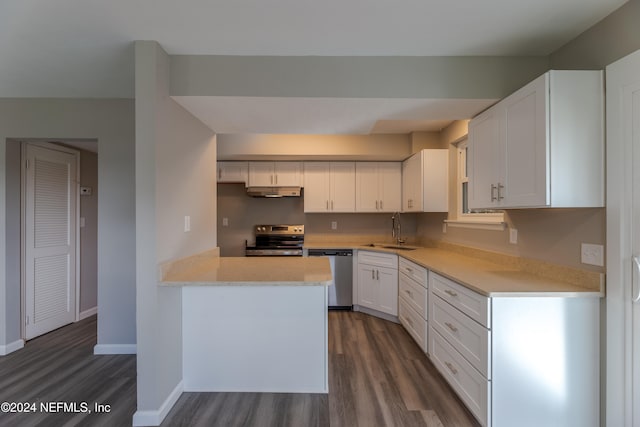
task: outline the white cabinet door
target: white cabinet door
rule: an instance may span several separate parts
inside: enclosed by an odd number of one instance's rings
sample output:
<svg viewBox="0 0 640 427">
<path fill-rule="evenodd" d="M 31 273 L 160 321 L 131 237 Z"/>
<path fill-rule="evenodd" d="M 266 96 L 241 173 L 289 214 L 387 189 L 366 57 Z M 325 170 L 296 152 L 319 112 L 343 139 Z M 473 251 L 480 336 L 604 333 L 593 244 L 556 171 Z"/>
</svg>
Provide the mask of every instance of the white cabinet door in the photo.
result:
<svg viewBox="0 0 640 427">
<path fill-rule="evenodd" d="M 376 279 L 378 282 L 378 302 L 379 310 L 392 315 L 397 316 L 398 312 L 398 274 L 397 269 L 378 267 L 376 269 Z"/>
<path fill-rule="evenodd" d="M 375 277 L 376 267 L 364 264 L 358 264 L 358 303 L 359 305 L 373 309 L 379 309 L 378 299 L 379 289 L 379 281 L 377 281 Z"/>
<path fill-rule="evenodd" d="M 394 212 L 402 210 L 402 163 L 398 162 L 380 162 L 378 165 L 378 186 L 380 203 L 379 210 L 383 212 Z"/>
<path fill-rule="evenodd" d="M 604 207 L 604 179 L 603 94 L 602 73 L 598 71 L 560 71 L 554 70 L 546 73 L 472 120 L 469 126 L 469 205 L 471 209 L 555 207 Z"/>
<path fill-rule="evenodd" d="M 469 125 L 468 154 L 467 160 L 469 181 L 469 188 L 468 201 L 470 209 L 492 209 L 497 207 L 497 186 L 501 179 L 502 138 L 500 134 L 500 109 L 496 107 L 488 110 L 472 120 Z"/>
<path fill-rule="evenodd" d="M 505 141 L 504 147 L 503 178 L 498 185 L 503 187 L 498 188 L 498 204 L 502 206 L 517 207 L 541 207 L 547 205 L 548 185 L 548 160 L 547 156 L 549 143 L 547 122 L 548 100 L 548 81 L 549 75 L 545 74 L 505 99 L 503 106 Z"/>
<path fill-rule="evenodd" d="M 274 162 L 274 186 L 297 187 L 302 186 L 302 162 Z"/>
<path fill-rule="evenodd" d="M 404 161 L 402 165 L 402 212 L 415 212 L 419 210 L 421 204 L 419 198 L 421 191 L 421 166 L 421 157 L 419 153 L 416 153 Z"/>
<path fill-rule="evenodd" d="M 304 212 L 329 212 L 330 190 L 331 183 L 330 176 L 330 162 L 304 162 Z"/>
<path fill-rule="evenodd" d="M 331 181 L 330 188 L 330 208 L 332 212 L 355 212 L 356 188 L 356 175 L 354 162 L 330 162 L 330 177 Z M 305 185 L 305 198 L 306 196 L 306 183 Z"/>
<path fill-rule="evenodd" d="M 378 162 L 356 162 L 356 212 L 378 212 L 380 209 L 379 205 L 380 201 L 378 187 Z"/>
<path fill-rule="evenodd" d="M 266 187 L 275 185 L 274 180 L 274 162 L 249 162 L 249 186 Z"/>
<path fill-rule="evenodd" d="M 248 177 L 248 162 L 228 161 L 219 161 L 217 164 L 217 182 L 224 183 L 247 183 Z"/>
</svg>

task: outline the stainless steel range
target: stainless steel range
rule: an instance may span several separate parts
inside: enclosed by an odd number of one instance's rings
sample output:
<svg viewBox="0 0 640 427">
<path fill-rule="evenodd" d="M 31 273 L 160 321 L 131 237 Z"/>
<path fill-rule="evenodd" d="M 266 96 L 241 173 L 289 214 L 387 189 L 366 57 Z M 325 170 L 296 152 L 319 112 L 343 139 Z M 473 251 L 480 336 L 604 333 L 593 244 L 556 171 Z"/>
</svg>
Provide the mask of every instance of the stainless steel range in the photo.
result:
<svg viewBox="0 0 640 427">
<path fill-rule="evenodd" d="M 246 256 L 302 256 L 303 252 L 304 236 L 304 225 L 258 225 L 254 228 L 255 238 L 255 246 L 246 246 L 245 253 Z"/>
</svg>

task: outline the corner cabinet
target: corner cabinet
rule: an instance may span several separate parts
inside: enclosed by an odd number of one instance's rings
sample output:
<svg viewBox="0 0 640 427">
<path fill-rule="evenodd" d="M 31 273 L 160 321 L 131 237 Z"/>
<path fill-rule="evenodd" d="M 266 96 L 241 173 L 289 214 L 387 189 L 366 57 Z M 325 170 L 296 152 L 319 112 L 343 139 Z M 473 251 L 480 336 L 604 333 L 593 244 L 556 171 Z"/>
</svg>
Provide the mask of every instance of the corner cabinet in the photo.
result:
<svg viewBox="0 0 640 427">
<path fill-rule="evenodd" d="M 349 212 L 355 212 L 355 162 L 304 162 L 304 181 L 305 185 L 304 196 L 304 213 Z"/>
<path fill-rule="evenodd" d="M 401 210 L 402 166 L 400 162 L 356 162 L 356 212 L 395 212 Z"/>
<path fill-rule="evenodd" d="M 393 254 L 365 251 L 358 251 L 357 277 L 358 305 L 394 316 L 398 315 L 398 256 Z"/>
<path fill-rule="evenodd" d="M 554 71 L 546 73 L 473 119 L 469 125 L 468 153 L 469 205 L 471 209 L 494 209 L 550 207 L 604 207 L 604 99 L 603 76 L 601 71 Z"/>
<path fill-rule="evenodd" d="M 448 212 L 448 149 L 425 149 L 413 155 L 404 161 L 402 165 L 402 212 Z"/>
<path fill-rule="evenodd" d="M 246 185 L 248 181 L 248 162 L 230 161 L 219 161 L 217 164 L 217 182 L 222 183 L 243 183 Z"/>
<path fill-rule="evenodd" d="M 249 186 L 254 187 L 302 187 L 302 162 L 260 162 L 248 162 L 248 176 Z"/>
</svg>

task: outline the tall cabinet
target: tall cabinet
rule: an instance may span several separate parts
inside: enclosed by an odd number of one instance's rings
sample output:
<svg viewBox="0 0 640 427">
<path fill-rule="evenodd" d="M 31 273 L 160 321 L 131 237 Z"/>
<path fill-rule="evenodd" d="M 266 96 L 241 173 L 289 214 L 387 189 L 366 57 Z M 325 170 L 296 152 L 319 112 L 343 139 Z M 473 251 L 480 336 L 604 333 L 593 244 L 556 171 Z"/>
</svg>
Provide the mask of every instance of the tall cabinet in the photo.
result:
<svg viewBox="0 0 640 427">
<path fill-rule="evenodd" d="M 546 207 L 604 207 L 604 139 L 603 80 L 601 71 L 549 71 L 470 121 L 468 149 L 469 205 L 471 209 Z"/>
</svg>

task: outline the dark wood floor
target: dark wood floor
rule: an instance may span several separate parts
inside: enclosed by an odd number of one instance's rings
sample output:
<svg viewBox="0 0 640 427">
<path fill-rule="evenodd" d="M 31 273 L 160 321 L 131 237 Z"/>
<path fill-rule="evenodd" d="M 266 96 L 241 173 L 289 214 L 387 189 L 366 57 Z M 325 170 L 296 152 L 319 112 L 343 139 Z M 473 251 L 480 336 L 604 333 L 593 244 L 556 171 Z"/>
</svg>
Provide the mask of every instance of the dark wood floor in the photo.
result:
<svg viewBox="0 0 640 427">
<path fill-rule="evenodd" d="M 329 312 L 329 394 L 184 393 L 161 426 L 230 426 L 260 427 L 265 426 L 320 427 L 461 426 L 478 426 L 476 422 L 426 357 L 400 325 L 359 313 L 347 312 Z M 93 356 L 92 352 L 96 339 L 96 316 L 30 341 L 22 350 L 0 358 L 0 401 L 31 402 L 81 402 L 110 404 L 112 411 L 108 414 L 12 414 L 0 413 L 0 426 L 129 426 L 136 406 L 135 373 L 135 356 Z"/>
<path fill-rule="evenodd" d="M 23 402 L 35 403 L 39 406 L 41 402 L 86 402 L 92 406 L 96 403 L 112 405 L 110 414 L 86 413 L 44 413 L 39 411 L 35 413 L 0 413 L 0 426 L 40 426 L 44 427 L 63 426 L 130 426 L 133 414 L 136 408 L 136 355 L 115 355 L 93 356 L 93 348 L 96 343 L 96 315 L 89 318 L 29 341 L 23 349 L 0 358 L 0 402 Z"/>
</svg>

